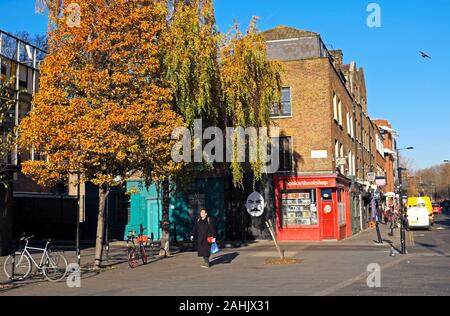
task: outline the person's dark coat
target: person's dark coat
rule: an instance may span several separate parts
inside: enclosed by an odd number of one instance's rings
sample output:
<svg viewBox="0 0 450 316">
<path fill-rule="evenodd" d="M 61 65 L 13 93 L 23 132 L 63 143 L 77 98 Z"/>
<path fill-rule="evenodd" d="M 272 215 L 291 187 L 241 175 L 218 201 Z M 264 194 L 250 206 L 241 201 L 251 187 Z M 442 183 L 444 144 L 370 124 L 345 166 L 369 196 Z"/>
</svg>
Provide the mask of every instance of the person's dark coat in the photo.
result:
<svg viewBox="0 0 450 316">
<path fill-rule="evenodd" d="M 209 217 L 204 220 L 200 219 L 197 220 L 193 229 L 192 235 L 197 239 L 197 249 L 199 257 L 211 257 L 211 245 L 208 241 L 208 237 L 216 237 L 214 226 L 212 221 Z"/>
</svg>

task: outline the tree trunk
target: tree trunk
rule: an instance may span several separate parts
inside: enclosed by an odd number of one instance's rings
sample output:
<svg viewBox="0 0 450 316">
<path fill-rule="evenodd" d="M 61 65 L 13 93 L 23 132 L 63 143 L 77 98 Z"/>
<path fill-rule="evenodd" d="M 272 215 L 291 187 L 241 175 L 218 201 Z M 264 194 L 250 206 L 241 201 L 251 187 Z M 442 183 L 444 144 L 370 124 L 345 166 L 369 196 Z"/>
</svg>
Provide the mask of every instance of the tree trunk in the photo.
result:
<svg viewBox="0 0 450 316">
<path fill-rule="evenodd" d="M 94 267 L 99 269 L 102 265 L 103 257 L 103 246 L 105 227 L 105 213 L 106 201 L 109 191 L 107 185 L 101 185 L 99 188 L 99 205 L 98 214 L 97 231 L 96 240 L 95 259 L 95 263 Z"/>
<path fill-rule="evenodd" d="M 161 247 L 160 256 L 170 256 L 170 185 L 169 180 L 164 180 L 162 184 L 162 226 Z"/>
</svg>

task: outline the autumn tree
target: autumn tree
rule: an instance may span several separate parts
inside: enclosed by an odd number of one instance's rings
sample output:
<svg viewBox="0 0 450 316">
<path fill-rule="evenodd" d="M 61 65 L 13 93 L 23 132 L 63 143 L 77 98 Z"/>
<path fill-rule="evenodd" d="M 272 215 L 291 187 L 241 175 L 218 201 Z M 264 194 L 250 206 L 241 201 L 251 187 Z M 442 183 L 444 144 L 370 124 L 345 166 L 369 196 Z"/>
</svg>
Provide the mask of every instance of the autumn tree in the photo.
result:
<svg viewBox="0 0 450 316">
<path fill-rule="evenodd" d="M 7 157 L 10 152 L 13 148 L 15 136 L 15 132 L 14 123 L 11 119 L 9 112 L 13 107 L 16 101 L 15 97 L 16 93 L 11 87 L 15 86 L 14 85 L 14 78 L 10 78 L 12 79 L 8 81 L 0 81 L 0 128 L 1 132 L 0 149 L 0 158 L 2 162 L 0 165 L 0 183 L 7 186 L 9 181 L 8 172 L 9 166 L 7 162 Z"/>
<path fill-rule="evenodd" d="M 67 178 L 70 174 L 79 173 L 83 182 L 91 182 L 99 187 L 98 219 L 95 258 L 95 267 L 101 266 L 103 254 L 104 222 L 105 205 L 110 186 L 121 184 L 133 173 L 141 172 L 155 179 L 162 173 L 173 172 L 179 167 L 169 159 L 172 147 L 171 132 L 175 127 L 183 126 L 183 122 L 171 108 L 171 90 L 166 80 L 161 75 L 158 38 L 164 26 L 168 11 L 160 0 L 88 0 L 78 1 L 81 19 L 78 26 L 68 22 L 64 4 L 61 0 L 47 0 L 50 25 L 48 39 L 49 53 L 41 67 L 40 88 L 33 100 L 34 108 L 29 116 L 22 121 L 20 128 L 20 146 L 25 149 L 34 149 L 47 156 L 46 161 L 28 161 L 23 163 L 23 173 L 32 176 L 40 185 L 48 185 Z"/>
<path fill-rule="evenodd" d="M 217 29 L 213 4 L 211 0 L 165 0 L 170 13 L 163 32 L 161 50 L 161 62 L 163 69 L 163 77 L 170 81 L 173 96 L 172 108 L 185 119 L 188 126 L 192 129 L 195 119 L 201 119 L 204 126 L 235 127 L 268 127 L 271 107 L 279 102 L 281 90 L 281 64 L 267 60 L 265 43 L 257 28 L 255 18 L 245 34 L 241 33 L 236 25 L 228 34 L 220 34 Z M 169 240 L 169 180 L 175 176 L 169 173 L 163 182 L 163 230 L 162 242 L 165 246 Z M 235 160 L 226 167 L 231 171 L 234 183 L 237 187 L 242 185 L 243 173 L 242 164 Z M 251 165 L 256 178 L 260 178 L 263 167 L 262 158 Z M 235 147 L 234 158 L 237 155 Z M 193 144 L 194 148 L 200 144 Z"/>
<path fill-rule="evenodd" d="M 280 106 L 281 80 L 282 67 L 279 62 L 268 60 L 265 42 L 257 27 L 257 18 L 253 18 L 245 34 L 240 31 L 237 24 L 225 37 L 220 53 L 221 87 L 222 102 L 225 106 L 227 122 L 232 126 L 245 128 L 252 127 L 267 127 L 270 134 L 270 113 L 274 106 Z M 251 162 L 251 167 L 255 180 L 260 180 L 267 160 L 262 155 L 266 148 L 260 148 L 261 144 L 258 137 L 254 150 L 257 154 L 256 161 Z M 243 176 L 242 166 L 236 159 L 237 150 L 235 147 L 231 167 L 234 186 L 242 186 Z"/>
</svg>

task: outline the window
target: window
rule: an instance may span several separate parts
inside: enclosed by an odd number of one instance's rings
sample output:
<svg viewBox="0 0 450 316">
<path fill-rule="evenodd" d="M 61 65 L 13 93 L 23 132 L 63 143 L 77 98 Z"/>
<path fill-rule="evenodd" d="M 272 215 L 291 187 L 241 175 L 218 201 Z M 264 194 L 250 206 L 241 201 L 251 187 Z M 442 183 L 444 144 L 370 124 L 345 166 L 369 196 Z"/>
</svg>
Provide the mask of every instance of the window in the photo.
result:
<svg viewBox="0 0 450 316">
<path fill-rule="evenodd" d="M 35 149 L 33 149 L 31 153 L 31 160 L 34 161 L 47 161 L 47 156 L 42 153 L 39 151 Z"/>
<path fill-rule="evenodd" d="M 339 154 L 340 154 L 339 158 L 344 158 L 344 147 L 341 143 L 340 147 L 340 151 Z M 341 174 L 344 174 L 345 170 L 345 166 L 342 166 L 341 164 L 340 169 Z"/>
<path fill-rule="evenodd" d="M 355 176 L 356 176 L 356 161 L 355 156 L 356 155 L 352 154 L 352 175 Z"/>
<path fill-rule="evenodd" d="M 291 94 L 291 88 L 289 87 L 284 87 L 286 88 L 282 88 L 281 97 L 281 112 L 277 105 L 273 106 L 271 114 L 271 117 L 277 117 L 290 116 L 292 115 Z"/>
<path fill-rule="evenodd" d="M 355 137 L 354 132 L 354 128 L 353 117 L 350 117 L 350 135 L 352 138 L 353 139 L 355 138 L 354 135 Z"/>
<path fill-rule="evenodd" d="M 318 213 L 317 206 L 316 189 L 309 189 L 307 190 L 300 190 L 293 192 L 283 192 L 282 197 L 281 206 L 282 204 L 283 227 L 298 226 L 313 226 L 318 225 Z"/>
<path fill-rule="evenodd" d="M 353 160 L 352 156 L 353 156 L 352 152 L 350 151 L 348 155 L 348 174 L 349 176 L 353 176 Z"/>
<path fill-rule="evenodd" d="M 19 70 L 19 87 L 22 89 L 20 90 L 27 89 L 28 89 L 28 71 L 27 67 L 20 65 Z"/>
<path fill-rule="evenodd" d="M 335 142 L 335 159 L 339 158 L 339 151 L 340 145 L 338 141 L 336 139 Z"/>
<path fill-rule="evenodd" d="M 321 197 L 322 201 L 332 201 L 333 198 L 332 193 L 333 193 L 332 189 L 322 189 L 321 192 Z"/>
<path fill-rule="evenodd" d="M 334 119 L 337 123 L 338 121 L 338 101 L 336 93 L 333 93 L 333 105 Z"/>
<path fill-rule="evenodd" d="M 349 135 L 351 135 L 351 131 L 350 127 L 351 129 L 350 120 L 350 115 L 348 112 L 346 116 L 347 126 L 347 131 Z"/>
<path fill-rule="evenodd" d="M 279 171 L 282 172 L 292 171 L 293 169 L 292 152 L 292 138 L 290 137 L 280 137 L 282 138 L 278 138 L 279 144 Z"/>
<path fill-rule="evenodd" d="M 342 104 L 340 99 L 338 102 L 338 122 L 341 127 L 343 123 L 342 120 Z"/>
</svg>

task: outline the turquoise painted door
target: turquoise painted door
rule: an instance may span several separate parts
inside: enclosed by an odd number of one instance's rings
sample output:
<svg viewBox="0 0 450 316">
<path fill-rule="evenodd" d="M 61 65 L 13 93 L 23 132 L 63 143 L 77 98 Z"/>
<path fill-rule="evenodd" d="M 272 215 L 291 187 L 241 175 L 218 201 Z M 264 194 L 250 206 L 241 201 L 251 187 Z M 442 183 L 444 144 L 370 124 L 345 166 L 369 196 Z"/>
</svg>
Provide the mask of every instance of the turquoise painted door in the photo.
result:
<svg viewBox="0 0 450 316">
<path fill-rule="evenodd" d="M 147 206 L 148 218 L 147 227 L 146 225 L 148 235 L 154 234 L 155 241 L 156 240 L 160 240 L 161 238 L 162 232 L 160 228 L 161 214 L 161 206 L 158 200 L 156 199 L 147 199 Z"/>
<path fill-rule="evenodd" d="M 143 201 L 139 195 L 133 195 L 131 198 L 131 202 L 130 219 L 128 224 L 124 233 L 125 233 L 124 240 L 126 240 L 129 235 L 129 231 L 133 231 L 139 232 L 140 227 L 141 223 L 144 227 L 148 224 L 147 208 Z"/>
</svg>

